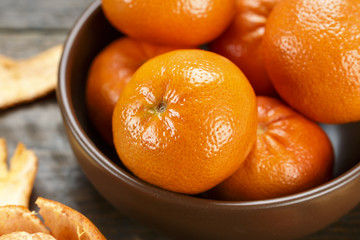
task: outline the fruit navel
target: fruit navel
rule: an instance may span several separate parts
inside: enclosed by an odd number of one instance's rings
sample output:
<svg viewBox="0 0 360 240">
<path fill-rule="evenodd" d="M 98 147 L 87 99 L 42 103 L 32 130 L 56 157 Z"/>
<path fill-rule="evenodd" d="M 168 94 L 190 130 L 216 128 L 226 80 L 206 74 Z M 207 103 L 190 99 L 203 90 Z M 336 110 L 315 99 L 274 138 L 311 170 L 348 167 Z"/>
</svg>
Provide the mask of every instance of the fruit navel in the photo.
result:
<svg viewBox="0 0 360 240">
<path fill-rule="evenodd" d="M 265 134 L 266 130 L 266 127 L 262 125 L 258 125 L 257 130 L 257 135 L 261 135 Z"/>
<path fill-rule="evenodd" d="M 165 112 L 167 108 L 167 104 L 164 102 L 162 102 L 155 108 L 156 112 L 160 114 Z"/>
</svg>

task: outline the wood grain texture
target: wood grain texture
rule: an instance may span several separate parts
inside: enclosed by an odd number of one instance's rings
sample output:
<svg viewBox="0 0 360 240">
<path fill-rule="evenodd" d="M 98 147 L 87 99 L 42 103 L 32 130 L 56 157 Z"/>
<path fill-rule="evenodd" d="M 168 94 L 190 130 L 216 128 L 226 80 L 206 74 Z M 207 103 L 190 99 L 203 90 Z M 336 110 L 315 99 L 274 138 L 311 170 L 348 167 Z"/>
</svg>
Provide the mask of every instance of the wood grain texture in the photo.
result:
<svg viewBox="0 0 360 240">
<path fill-rule="evenodd" d="M 69 29 L 82 12 L 91 2 L 91 0 L 0 0 L 0 29 Z"/>
<path fill-rule="evenodd" d="M 18 141 L 22 141 L 29 149 L 33 149 L 39 158 L 39 169 L 31 201 L 31 208 L 35 209 L 34 201 L 39 196 L 59 201 L 79 211 L 92 220 L 109 240 L 136 240 L 140 239 L 149 240 L 159 240 L 172 239 L 165 234 L 134 221 L 121 214 L 100 196 L 88 181 L 78 165 L 69 145 L 65 132 L 55 94 L 49 96 L 31 103 L 5 110 L 0 112 L 0 137 L 6 138 L 9 145 L 9 153 L 13 152 Z M 0 0 L 0 53 L 17 58 L 25 58 L 56 44 L 63 42 L 69 29 L 80 14 L 92 0 Z M 307 237 L 302 240 L 360 240 L 360 204 L 355 209 L 335 223 L 317 233 Z"/>
<path fill-rule="evenodd" d="M 12 57 L 18 59 L 30 57 L 38 53 L 58 44 L 63 43 L 66 37 L 67 31 L 53 31 L 49 30 L 43 31 L 0 31 L 0 53 L 4 55 Z"/>
</svg>

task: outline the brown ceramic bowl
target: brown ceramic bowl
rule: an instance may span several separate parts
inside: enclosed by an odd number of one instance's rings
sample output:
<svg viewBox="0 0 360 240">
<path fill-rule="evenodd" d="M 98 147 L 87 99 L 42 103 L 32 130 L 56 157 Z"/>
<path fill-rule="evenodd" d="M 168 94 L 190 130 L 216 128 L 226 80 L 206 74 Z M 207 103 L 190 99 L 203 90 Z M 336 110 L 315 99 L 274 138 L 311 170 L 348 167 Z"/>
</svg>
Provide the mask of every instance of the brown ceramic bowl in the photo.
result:
<svg viewBox="0 0 360 240">
<path fill-rule="evenodd" d="M 122 35 L 109 25 L 104 16 L 100 6 L 100 1 L 96 1 L 85 11 L 76 23 L 69 35 L 65 47 L 60 67 L 59 84 L 57 91 L 57 95 L 69 140 L 78 161 L 86 175 L 97 190 L 111 203 L 123 213 L 154 227 L 183 238 L 190 239 L 285 239 L 298 238 L 317 231 L 334 222 L 358 204 L 360 200 L 360 128 L 360 123 L 349 124 L 340 126 L 330 125 L 323 126 L 331 139 L 336 152 L 335 179 L 319 187 L 297 194 L 280 198 L 261 201 L 239 201 L 235 202 L 208 200 L 193 196 L 188 196 L 167 191 L 156 187 L 144 182 L 131 174 L 122 166 L 113 148 L 107 145 L 90 124 L 85 105 L 85 85 L 89 66 L 95 55 L 111 41 Z"/>
</svg>

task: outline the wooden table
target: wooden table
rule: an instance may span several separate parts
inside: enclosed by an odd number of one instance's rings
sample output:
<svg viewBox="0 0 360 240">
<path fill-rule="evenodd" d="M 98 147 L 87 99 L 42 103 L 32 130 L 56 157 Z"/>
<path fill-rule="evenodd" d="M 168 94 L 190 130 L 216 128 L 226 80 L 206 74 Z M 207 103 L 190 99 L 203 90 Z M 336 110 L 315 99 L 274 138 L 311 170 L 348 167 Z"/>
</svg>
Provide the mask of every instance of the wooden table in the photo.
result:
<svg viewBox="0 0 360 240">
<path fill-rule="evenodd" d="M 0 112 L 0 136 L 7 139 L 10 153 L 12 153 L 18 141 L 22 141 L 29 148 L 35 151 L 39 159 L 39 168 L 31 201 L 31 209 L 36 209 L 34 202 L 36 198 L 40 196 L 61 202 L 81 212 L 93 221 L 108 239 L 112 240 L 119 239 L 131 240 L 140 239 L 150 240 L 171 239 L 163 233 L 132 220 L 121 214 L 97 193 L 81 171 L 71 150 L 65 132 L 54 92 L 46 97 L 31 103 L 6 110 Z M 86 7 L 90 4 L 91 0 L 0 0 L 0 53 L 16 58 L 28 57 L 56 44 L 64 42 L 66 35 L 76 19 Z M 355 209 L 342 218 L 337 222 L 323 230 L 304 239 L 329 240 L 360 239 L 360 204 Z"/>
</svg>

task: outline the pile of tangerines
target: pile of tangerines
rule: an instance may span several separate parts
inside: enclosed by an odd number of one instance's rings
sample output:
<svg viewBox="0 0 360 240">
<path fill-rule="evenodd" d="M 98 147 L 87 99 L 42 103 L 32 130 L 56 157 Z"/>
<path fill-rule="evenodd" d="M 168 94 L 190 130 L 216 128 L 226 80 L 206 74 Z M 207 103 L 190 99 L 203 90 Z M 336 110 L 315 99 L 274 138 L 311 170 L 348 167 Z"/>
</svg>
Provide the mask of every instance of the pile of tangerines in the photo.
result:
<svg viewBox="0 0 360 240">
<path fill-rule="evenodd" d="M 125 36 L 113 42 L 100 52 L 93 62 L 88 76 L 86 99 L 90 117 L 94 125 L 104 138 L 115 147 L 122 162 L 136 176 L 147 182 L 168 190 L 186 194 L 205 193 L 212 198 L 228 200 L 254 200 L 274 198 L 300 192 L 322 184 L 331 179 L 334 160 L 333 148 L 326 134 L 317 123 L 341 124 L 360 120 L 360 2 L 356 0 L 195 0 L 102 0 L 102 7 L 108 21 Z"/>
</svg>

